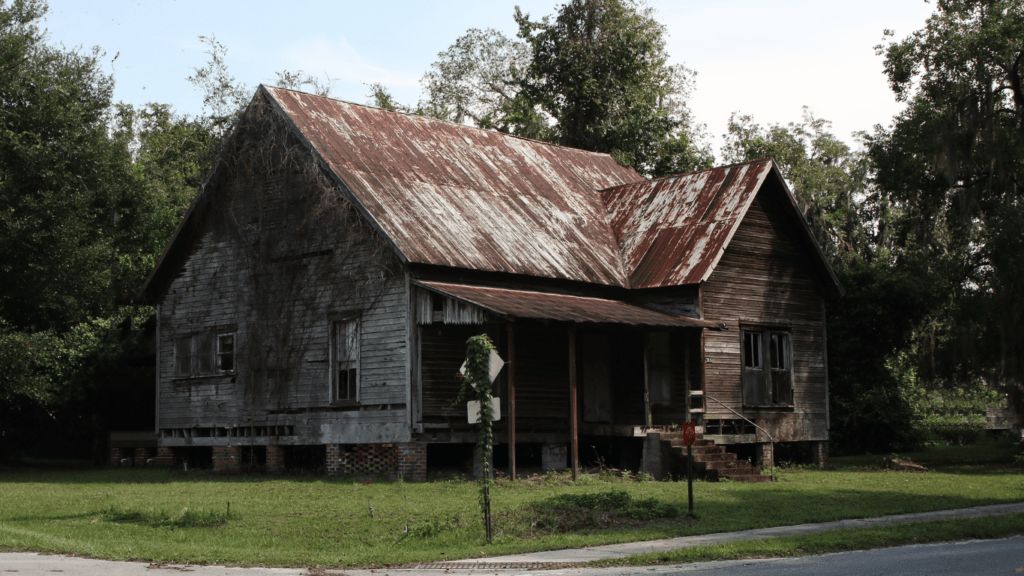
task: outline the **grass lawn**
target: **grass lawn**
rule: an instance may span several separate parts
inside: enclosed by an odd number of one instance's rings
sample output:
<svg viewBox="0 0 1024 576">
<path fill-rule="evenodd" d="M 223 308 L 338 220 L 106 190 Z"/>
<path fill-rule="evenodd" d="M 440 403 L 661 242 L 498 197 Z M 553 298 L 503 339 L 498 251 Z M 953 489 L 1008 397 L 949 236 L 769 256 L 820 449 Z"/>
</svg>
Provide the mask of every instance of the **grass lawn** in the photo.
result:
<svg viewBox="0 0 1024 576">
<path fill-rule="evenodd" d="M 532 481 L 502 482 L 493 491 L 496 537 L 493 544 L 485 544 L 478 511 L 476 485 L 460 480 L 424 483 L 361 482 L 320 477 L 219 476 L 163 470 L 0 471 L 0 548 L 80 554 L 103 558 L 239 565 L 365 567 L 487 556 L 726 531 L 1000 503 L 1024 501 L 1024 469 L 1014 465 L 959 462 L 930 466 L 929 473 L 889 472 L 862 467 L 873 464 L 837 458 L 839 470 L 783 470 L 774 484 L 694 483 L 697 517 L 647 520 L 587 512 L 545 515 L 536 503 L 558 495 L 580 495 L 624 491 L 634 498 L 686 506 L 686 483 L 625 481 L 609 474 L 584 476 L 574 485 L 565 474 L 550 474 Z"/>
</svg>

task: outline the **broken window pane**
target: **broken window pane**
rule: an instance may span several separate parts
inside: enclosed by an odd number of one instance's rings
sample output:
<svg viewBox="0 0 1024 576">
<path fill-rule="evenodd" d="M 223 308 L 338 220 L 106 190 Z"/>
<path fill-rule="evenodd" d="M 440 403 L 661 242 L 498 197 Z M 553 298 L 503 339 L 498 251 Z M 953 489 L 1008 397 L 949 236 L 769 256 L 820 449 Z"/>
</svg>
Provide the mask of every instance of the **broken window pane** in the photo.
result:
<svg viewBox="0 0 1024 576">
<path fill-rule="evenodd" d="M 761 367 L 761 334 L 756 332 L 745 332 L 744 337 L 744 365 L 747 367 L 756 368 Z"/>
<path fill-rule="evenodd" d="M 333 368 L 331 378 L 331 401 L 357 399 L 358 379 L 358 353 L 359 345 L 357 320 L 333 322 L 331 334 L 333 355 L 332 362 Z"/>
<path fill-rule="evenodd" d="M 218 336 L 217 343 L 218 367 L 220 372 L 234 372 L 234 334 L 223 334 Z"/>
</svg>

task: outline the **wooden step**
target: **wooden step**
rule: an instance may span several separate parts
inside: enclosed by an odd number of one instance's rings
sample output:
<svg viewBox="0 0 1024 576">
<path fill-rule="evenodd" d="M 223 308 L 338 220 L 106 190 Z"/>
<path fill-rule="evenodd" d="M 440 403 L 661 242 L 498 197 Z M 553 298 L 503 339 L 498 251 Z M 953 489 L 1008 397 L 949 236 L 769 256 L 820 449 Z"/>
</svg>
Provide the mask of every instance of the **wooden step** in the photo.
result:
<svg viewBox="0 0 1024 576">
<path fill-rule="evenodd" d="M 752 470 L 751 466 L 746 461 L 726 460 L 720 461 L 711 461 L 703 462 L 706 466 L 707 469 L 731 470 Z"/>
</svg>

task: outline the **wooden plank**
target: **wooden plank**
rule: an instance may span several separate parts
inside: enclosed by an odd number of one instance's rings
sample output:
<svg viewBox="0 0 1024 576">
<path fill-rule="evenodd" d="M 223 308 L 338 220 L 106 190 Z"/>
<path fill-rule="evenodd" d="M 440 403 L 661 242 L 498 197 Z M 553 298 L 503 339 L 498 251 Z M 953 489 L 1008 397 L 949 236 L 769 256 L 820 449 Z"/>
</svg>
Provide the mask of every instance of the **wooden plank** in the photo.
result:
<svg viewBox="0 0 1024 576">
<path fill-rule="evenodd" d="M 578 478 L 579 470 L 578 421 L 577 392 L 576 340 L 576 323 L 569 323 L 568 334 L 569 406 L 572 477 L 575 482 Z"/>
<path fill-rule="evenodd" d="M 510 478 L 514 481 L 516 477 L 516 381 L 515 377 L 516 367 L 515 322 L 506 323 L 507 331 L 507 354 L 508 358 L 507 367 L 508 399 L 508 423 Z"/>
</svg>

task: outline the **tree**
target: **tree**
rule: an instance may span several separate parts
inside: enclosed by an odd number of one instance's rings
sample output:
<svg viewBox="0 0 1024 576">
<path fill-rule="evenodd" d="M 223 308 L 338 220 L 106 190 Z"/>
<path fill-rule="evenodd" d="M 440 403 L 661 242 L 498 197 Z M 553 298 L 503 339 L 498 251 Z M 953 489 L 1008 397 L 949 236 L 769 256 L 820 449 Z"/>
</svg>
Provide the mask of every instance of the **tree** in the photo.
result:
<svg viewBox="0 0 1024 576">
<path fill-rule="evenodd" d="M 206 53 L 209 57 L 205 66 L 193 68 L 193 73 L 187 80 L 204 95 L 204 118 L 208 127 L 219 136 L 223 136 L 237 120 L 251 98 L 252 91 L 247 84 L 238 81 L 229 73 L 226 61 L 227 47 L 216 40 L 215 35 L 198 37 L 200 41 L 207 46 Z M 290 81 L 297 81 L 286 71 L 282 74 L 278 74 L 279 80 Z"/>
<path fill-rule="evenodd" d="M 653 10 L 632 0 L 571 0 L 560 7 L 557 17 L 533 21 L 517 9 L 515 16 L 520 37 L 532 47 L 532 59 L 522 84 L 525 101 L 538 107 L 554 121 L 555 141 L 563 145 L 612 154 L 621 164 L 633 167 L 643 174 L 656 175 L 711 166 L 711 152 L 699 142 L 699 129 L 693 124 L 685 104 L 693 85 L 693 72 L 681 66 L 669 65 L 664 38 L 666 28 L 655 19 Z"/>
<path fill-rule="evenodd" d="M 871 139 L 871 155 L 878 168 L 877 184 L 895 202 L 905 206 L 906 217 L 895 222 L 895 234 L 927 258 L 931 269 L 944 281 L 946 302 L 919 331 L 919 372 L 926 381 L 955 385 L 977 379 L 1006 385 L 1020 413 L 1024 413 L 1024 290 L 1020 272 L 1024 263 L 1024 94 L 1020 63 L 1024 57 L 1024 6 L 1017 0 L 938 0 L 935 13 L 922 28 L 900 41 L 878 46 L 892 90 L 908 105 L 888 129 L 878 129 Z"/>
<path fill-rule="evenodd" d="M 149 353 L 141 332 L 129 330 L 144 319 L 147 311 L 119 303 L 125 295 L 134 294 L 177 224 L 198 183 L 198 169 L 188 154 L 206 148 L 204 130 L 172 119 L 167 107 L 152 105 L 142 110 L 111 106 L 112 77 L 102 74 L 99 48 L 85 53 L 50 44 L 40 23 L 48 8 L 43 0 L 0 1 L 0 167 L 0 268 L 5 282 L 0 283 L 0 458 L 35 445 L 50 430 L 76 430 L 70 437 L 92 438 L 95 431 L 81 422 L 95 422 L 100 399 L 141 388 L 119 378 L 128 359 Z M 111 326 L 119 324 L 129 328 L 124 338 Z"/>
<path fill-rule="evenodd" d="M 438 59 L 422 79 L 426 100 L 421 100 L 419 108 L 436 112 L 432 116 L 461 123 L 468 121 L 478 126 L 496 127 L 502 125 L 510 109 L 510 103 L 517 98 L 532 56 L 530 46 L 521 40 L 514 40 L 493 29 L 483 30 L 472 28 L 445 51 L 438 54 Z"/>
<path fill-rule="evenodd" d="M 100 73 L 99 52 L 83 53 L 50 46 L 37 24 L 48 7 L 40 0 L 17 0 L 0 4 L 0 125 L 0 265 L 5 281 L 0 289 L 0 316 L 14 328 L 27 330 L 66 329 L 89 316 L 100 316 L 109 310 L 115 221 L 114 208 L 121 199 L 129 178 L 124 150 L 108 137 L 106 125 L 113 79 Z"/>
<path fill-rule="evenodd" d="M 830 444 L 839 453 L 881 453 L 916 449 L 923 439 L 917 431 L 913 408 L 903 384 L 905 374 L 896 364 L 901 354 L 911 349 L 914 330 L 934 306 L 936 294 L 934 279 L 919 267 L 893 267 L 886 262 L 855 259 L 837 273 L 848 294 L 828 304 L 828 349 L 830 405 Z"/>
</svg>

